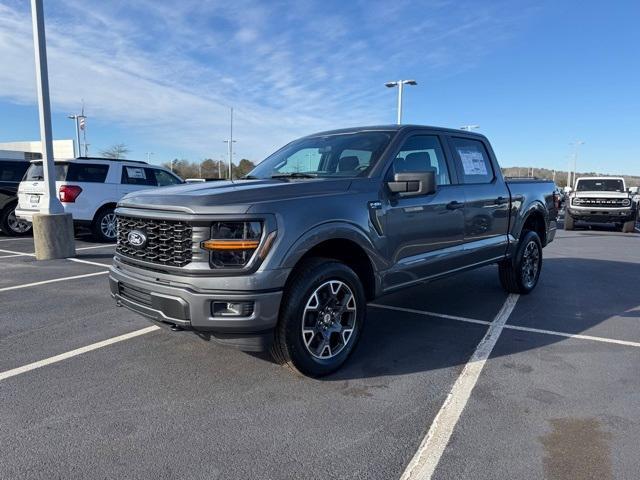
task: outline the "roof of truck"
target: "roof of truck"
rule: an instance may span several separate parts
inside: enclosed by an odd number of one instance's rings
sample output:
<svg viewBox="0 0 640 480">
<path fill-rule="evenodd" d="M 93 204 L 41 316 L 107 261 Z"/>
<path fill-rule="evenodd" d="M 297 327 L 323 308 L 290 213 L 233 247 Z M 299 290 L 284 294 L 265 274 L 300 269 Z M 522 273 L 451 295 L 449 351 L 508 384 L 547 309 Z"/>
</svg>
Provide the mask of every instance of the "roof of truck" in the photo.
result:
<svg viewBox="0 0 640 480">
<path fill-rule="evenodd" d="M 451 133 L 459 135 L 472 136 L 480 138 L 486 138 L 485 136 L 479 133 L 458 129 L 422 125 L 412 124 L 404 124 L 400 125 L 394 124 L 382 125 L 366 126 L 345 128 L 320 132 L 309 135 L 306 137 L 312 137 L 330 135 L 344 134 L 369 131 L 395 131 L 421 129 L 433 130 L 445 133 Z"/>
</svg>

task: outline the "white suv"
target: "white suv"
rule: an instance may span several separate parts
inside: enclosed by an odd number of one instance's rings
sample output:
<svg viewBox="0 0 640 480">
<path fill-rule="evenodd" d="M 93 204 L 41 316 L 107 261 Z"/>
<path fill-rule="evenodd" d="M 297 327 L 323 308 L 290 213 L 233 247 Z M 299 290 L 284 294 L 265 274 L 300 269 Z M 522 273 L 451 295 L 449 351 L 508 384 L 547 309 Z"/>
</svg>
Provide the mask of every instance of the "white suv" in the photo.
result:
<svg viewBox="0 0 640 480">
<path fill-rule="evenodd" d="M 89 227 L 97 240 L 104 241 L 115 241 L 117 234 L 114 210 L 118 201 L 126 194 L 137 190 L 184 183 L 181 179 L 171 172 L 159 166 L 153 166 L 141 161 L 104 159 L 100 158 L 78 158 L 55 161 L 56 179 L 56 190 L 66 212 L 72 214 L 74 225 Z M 45 189 L 42 161 L 32 161 L 18 189 L 18 205 L 15 212 L 17 217 L 31 221 L 34 213 L 38 213 L 40 201 Z"/>
</svg>

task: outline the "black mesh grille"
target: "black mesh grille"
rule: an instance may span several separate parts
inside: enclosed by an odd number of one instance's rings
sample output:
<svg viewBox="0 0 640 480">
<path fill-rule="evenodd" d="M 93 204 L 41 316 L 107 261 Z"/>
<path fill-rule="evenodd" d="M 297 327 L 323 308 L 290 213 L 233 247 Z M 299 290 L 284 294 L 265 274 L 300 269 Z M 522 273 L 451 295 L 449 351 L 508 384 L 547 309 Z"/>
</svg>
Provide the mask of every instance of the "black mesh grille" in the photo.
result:
<svg viewBox="0 0 640 480">
<path fill-rule="evenodd" d="M 181 267 L 190 263 L 192 258 L 192 227 L 185 222 L 179 221 L 138 218 L 123 216 L 118 216 L 118 228 L 116 252 L 125 256 L 157 264 Z M 129 234 L 134 230 L 146 236 L 146 242 L 139 246 L 131 245 Z"/>
<path fill-rule="evenodd" d="M 611 208 L 621 208 L 626 206 L 623 203 L 625 199 L 619 198 L 580 198 L 579 202 L 574 202 L 575 205 L 580 206 L 585 206 Z"/>
</svg>

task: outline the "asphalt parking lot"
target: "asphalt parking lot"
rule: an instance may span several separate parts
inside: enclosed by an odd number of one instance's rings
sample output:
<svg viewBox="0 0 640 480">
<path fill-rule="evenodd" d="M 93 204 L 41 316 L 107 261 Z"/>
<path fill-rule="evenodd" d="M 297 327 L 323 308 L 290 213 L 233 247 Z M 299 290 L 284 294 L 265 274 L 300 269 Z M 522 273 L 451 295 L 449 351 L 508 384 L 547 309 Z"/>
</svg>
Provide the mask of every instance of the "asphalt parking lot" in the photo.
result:
<svg viewBox="0 0 640 480">
<path fill-rule="evenodd" d="M 109 296 L 106 271 L 114 247 L 78 239 L 78 259 L 35 262 L 32 240 L 0 237 L 0 478 L 176 478 L 238 479 L 331 478 L 393 479 L 400 478 L 485 479 L 519 478 L 580 479 L 637 478 L 640 465 L 640 234 L 579 230 L 560 233 L 547 249 L 539 287 L 530 296 L 507 296 L 498 283 L 496 267 L 489 267 L 378 299 L 371 307 L 362 341 L 344 370 L 320 380 L 297 377 L 266 358 L 220 347 L 190 335 L 151 328 L 146 320 L 116 305 Z"/>
</svg>

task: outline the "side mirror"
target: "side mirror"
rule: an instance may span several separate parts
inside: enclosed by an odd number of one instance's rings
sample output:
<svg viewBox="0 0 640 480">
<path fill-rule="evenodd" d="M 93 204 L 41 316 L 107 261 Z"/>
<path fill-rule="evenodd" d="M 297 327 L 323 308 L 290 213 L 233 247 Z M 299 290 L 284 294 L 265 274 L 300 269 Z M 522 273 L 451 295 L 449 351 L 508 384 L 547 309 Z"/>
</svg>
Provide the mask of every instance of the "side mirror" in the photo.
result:
<svg viewBox="0 0 640 480">
<path fill-rule="evenodd" d="M 393 181 L 387 182 L 388 187 L 391 192 L 397 194 L 401 197 L 415 196 L 432 194 L 436 192 L 436 180 L 434 171 L 428 171 L 424 172 L 411 172 L 395 173 Z"/>
</svg>

